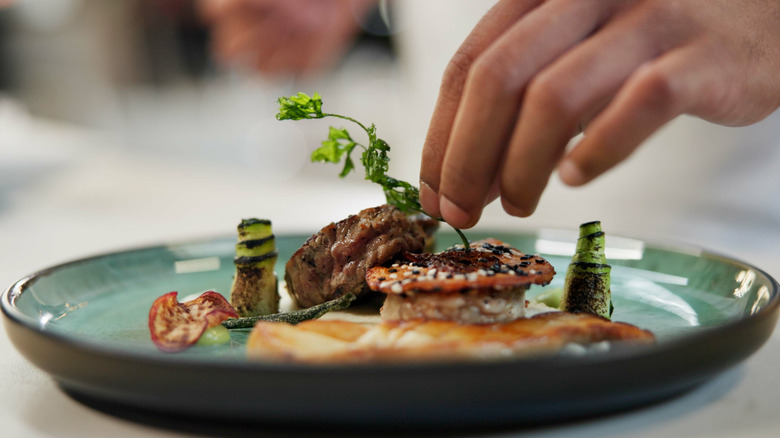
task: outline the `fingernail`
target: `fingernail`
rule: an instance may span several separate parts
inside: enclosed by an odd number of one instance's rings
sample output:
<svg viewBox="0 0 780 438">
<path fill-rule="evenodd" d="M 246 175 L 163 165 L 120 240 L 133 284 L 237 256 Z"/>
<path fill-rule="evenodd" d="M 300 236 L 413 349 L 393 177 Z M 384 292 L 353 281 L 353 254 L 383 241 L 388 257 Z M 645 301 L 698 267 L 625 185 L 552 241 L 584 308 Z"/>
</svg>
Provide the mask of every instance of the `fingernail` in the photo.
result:
<svg viewBox="0 0 780 438">
<path fill-rule="evenodd" d="M 440 203 L 441 209 L 441 216 L 447 223 L 457 228 L 469 228 L 471 218 L 469 214 L 447 198 L 443 196 Z"/>
<path fill-rule="evenodd" d="M 512 216 L 519 217 L 526 217 L 530 215 L 527 210 L 516 206 L 507 200 L 503 198 L 501 199 L 503 209 L 506 213 Z"/>
<path fill-rule="evenodd" d="M 437 217 L 441 216 L 439 209 L 439 202 L 438 195 L 432 188 L 422 181 L 420 181 L 420 188 L 419 193 L 420 199 L 420 203 L 425 213 L 433 217 Z"/>
<path fill-rule="evenodd" d="M 560 179 L 566 184 L 572 186 L 578 186 L 587 182 L 583 172 L 577 164 L 572 160 L 568 159 L 564 159 L 559 165 L 557 170 Z"/>
</svg>

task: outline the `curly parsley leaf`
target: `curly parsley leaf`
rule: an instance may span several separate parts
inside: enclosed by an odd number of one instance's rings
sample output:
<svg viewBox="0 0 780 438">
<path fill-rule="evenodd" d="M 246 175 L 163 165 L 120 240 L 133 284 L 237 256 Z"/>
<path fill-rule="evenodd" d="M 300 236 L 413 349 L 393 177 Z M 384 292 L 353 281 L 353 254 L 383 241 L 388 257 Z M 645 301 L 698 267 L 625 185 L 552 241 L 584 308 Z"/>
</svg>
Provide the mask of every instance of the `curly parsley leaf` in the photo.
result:
<svg viewBox="0 0 780 438">
<path fill-rule="evenodd" d="M 311 97 L 303 93 L 288 97 L 281 97 L 278 99 L 279 107 L 279 112 L 276 116 L 277 120 L 289 120 L 316 119 L 325 117 L 322 111 L 322 99 L 316 91 Z"/>
<path fill-rule="evenodd" d="M 389 168 L 389 158 L 388 153 L 390 149 L 389 145 L 382 139 L 377 139 L 372 146 L 366 149 L 361 156 L 361 161 L 365 168 L 366 174 L 366 179 L 379 184 L 385 187 L 391 178 L 385 176 Z"/>
<path fill-rule="evenodd" d="M 389 203 L 395 205 L 403 211 L 423 211 L 419 202 L 419 192 L 417 188 L 406 182 L 394 179 L 395 178 L 388 177 L 382 188 Z"/>
<path fill-rule="evenodd" d="M 354 163 L 351 157 L 351 153 L 358 144 L 354 141 L 346 130 L 330 127 L 327 141 L 322 141 L 321 146 L 311 153 L 311 158 L 312 162 L 327 162 L 337 164 L 341 162 L 342 157 L 346 156 L 343 170 L 341 170 L 340 177 L 344 177 L 355 168 Z"/>
</svg>

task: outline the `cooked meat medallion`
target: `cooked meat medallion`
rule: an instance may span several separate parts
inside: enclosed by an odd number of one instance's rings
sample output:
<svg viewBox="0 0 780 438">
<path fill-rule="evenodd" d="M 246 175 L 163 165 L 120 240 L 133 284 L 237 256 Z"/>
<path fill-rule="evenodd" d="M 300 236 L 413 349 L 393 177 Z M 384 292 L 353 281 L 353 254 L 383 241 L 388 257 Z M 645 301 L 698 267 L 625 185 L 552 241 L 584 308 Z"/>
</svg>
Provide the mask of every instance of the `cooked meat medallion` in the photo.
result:
<svg viewBox="0 0 780 438">
<path fill-rule="evenodd" d="M 332 223 L 313 235 L 295 252 L 286 265 L 285 279 L 289 293 L 301 307 L 310 307 L 349 293 L 359 296 L 369 291 L 364 280 L 369 268 L 389 262 L 406 252 L 422 252 L 430 236 L 437 226 L 433 220 L 423 220 L 408 216 L 394 206 L 383 205 L 378 207 L 369 208 L 336 223 Z"/>
<path fill-rule="evenodd" d="M 547 285 L 555 275 L 554 266 L 539 256 L 525 254 L 496 239 L 487 239 L 471 243 L 469 252 L 462 247 L 455 247 L 436 254 L 404 254 L 405 261 L 388 266 L 375 267 L 369 270 L 366 279 L 370 288 L 388 294 L 381 313 L 384 320 L 432 319 L 441 320 L 451 320 L 466 324 L 506 322 L 525 316 L 525 293 L 531 284 Z"/>
</svg>

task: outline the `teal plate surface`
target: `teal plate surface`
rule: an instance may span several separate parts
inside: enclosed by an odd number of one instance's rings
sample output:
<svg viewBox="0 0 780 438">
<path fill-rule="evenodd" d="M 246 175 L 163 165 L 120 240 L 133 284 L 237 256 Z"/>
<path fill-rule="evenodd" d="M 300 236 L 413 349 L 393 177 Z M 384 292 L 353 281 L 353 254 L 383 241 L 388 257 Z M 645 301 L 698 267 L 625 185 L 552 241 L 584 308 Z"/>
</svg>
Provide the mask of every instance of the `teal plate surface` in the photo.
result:
<svg viewBox="0 0 780 438">
<path fill-rule="evenodd" d="M 1 298 L 8 336 L 26 358 L 51 375 L 67 392 L 90 399 L 157 412 L 226 420 L 353 425 L 448 426 L 538 422 L 585 416 L 630 408 L 669 397 L 691 388 L 747 358 L 765 342 L 776 325 L 778 314 L 778 284 L 772 277 L 751 265 L 688 247 L 649 244 L 641 240 L 608 236 L 607 257 L 613 266 L 612 287 L 615 310 L 613 320 L 628 322 L 654 332 L 659 342 L 653 346 L 622 348 L 580 356 L 537 357 L 502 361 L 377 364 L 318 366 L 251 362 L 245 359 L 244 342 L 248 332 L 232 332 L 230 344 L 194 347 L 183 353 L 171 354 L 158 351 L 150 340 L 147 323 L 149 307 L 156 297 L 177 290 L 181 299 L 210 289 L 228 295 L 233 273 L 234 239 L 220 238 L 119 252 L 60 265 L 26 277 L 10 287 Z M 564 272 L 574 250 L 575 233 L 559 230 L 543 230 L 536 233 L 483 233 L 503 240 L 528 253 L 540 253 L 554 265 L 558 274 L 549 288 L 562 287 Z M 276 272 L 308 236 L 276 236 L 280 255 Z M 437 238 L 442 246 L 458 240 L 443 232 Z M 532 287 L 530 297 L 546 289 Z"/>
</svg>

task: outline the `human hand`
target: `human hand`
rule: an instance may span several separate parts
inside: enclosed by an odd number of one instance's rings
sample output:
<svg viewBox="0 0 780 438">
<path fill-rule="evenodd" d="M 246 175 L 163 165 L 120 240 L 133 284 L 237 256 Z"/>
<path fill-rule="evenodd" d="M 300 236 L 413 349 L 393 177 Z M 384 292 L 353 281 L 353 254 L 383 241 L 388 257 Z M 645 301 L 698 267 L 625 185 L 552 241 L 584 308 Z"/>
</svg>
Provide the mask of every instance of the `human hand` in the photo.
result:
<svg viewBox="0 0 780 438">
<path fill-rule="evenodd" d="M 360 30 L 360 21 L 369 10 L 376 0 L 200 0 L 200 9 L 206 23 L 212 27 L 213 49 L 218 59 L 223 62 L 243 65 L 268 74 L 304 74 L 328 67 L 337 61 Z"/>
<path fill-rule="evenodd" d="M 514 216 L 529 216 L 534 210 L 551 174 L 555 168 L 565 184 L 583 185 L 622 161 L 656 130 L 680 114 L 691 114 L 719 124 L 737 126 L 757 122 L 780 106 L 780 1 L 776 0 L 538 0 L 501 0 L 484 16 L 453 57 L 446 70 L 423 150 L 420 187 L 421 206 L 431 216 L 441 216 L 454 227 L 468 228 L 476 224 L 484 206 L 500 196 L 505 211 Z M 572 150 L 566 151 L 566 145 L 584 126 L 586 134 Z"/>
</svg>

